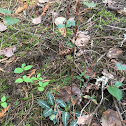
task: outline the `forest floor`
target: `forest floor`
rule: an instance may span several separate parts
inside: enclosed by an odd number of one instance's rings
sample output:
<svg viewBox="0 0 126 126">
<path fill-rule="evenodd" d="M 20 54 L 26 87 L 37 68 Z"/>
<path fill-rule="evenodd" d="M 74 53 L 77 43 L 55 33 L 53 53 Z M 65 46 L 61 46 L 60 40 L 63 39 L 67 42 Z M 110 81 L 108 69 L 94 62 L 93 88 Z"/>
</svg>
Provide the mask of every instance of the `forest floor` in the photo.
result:
<svg viewBox="0 0 126 126">
<path fill-rule="evenodd" d="M 68 126 L 73 124 L 72 121 L 76 124 L 95 126 L 116 126 L 122 126 L 126 125 L 126 9 L 126 0 L 103 1 L 101 0 L 94 0 L 97 7 L 90 8 L 85 5 L 83 0 L 80 1 L 79 6 L 77 0 L 69 0 L 71 1 L 59 0 L 51 1 L 49 5 L 48 0 L 39 0 L 44 3 L 38 3 L 37 0 L 20 1 L 16 0 L 0 0 L 0 8 L 11 10 L 11 17 L 19 19 L 18 23 L 12 25 L 8 25 L 6 30 L 0 32 L 0 99 L 0 126 L 44 126 L 63 125 Z M 55 109 L 59 112 L 53 114 L 58 120 L 56 124 L 54 124 L 55 122 L 43 115 L 44 108 L 38 99 L 47 102 L 49 105 L 48 99 L 51 100 L 52 95 L 55 102 L 51 109 Z M 67 36 L 63 35 L 66 32 L 61 33 L 55 23 L 56 15 L 59 17 L 64 17 L 68 20 L 70 17 L 74 17 L 75 26 L 65 27 Z M 22 81 L 17 83 L 15 82 L 18 78 L 22 78 L 25 74 L 29 79 L 40 75 L 40 79 L 29 82 Z M 24 62 L 26 66 L 31 65 L 34 67 L 23 70 L 22 74 L 14 72 L 16 68 L 23 67 Z M 16 14 L 14 14 L 17 9 L 22 6 L 23 8 L 25 3 L 28 3 L 28 7 L 22 11 Z M 59 99 L 66 103 L 66 107 L 61 106 L 57 109 L 58 103 L 55 99 Z M 38 24 L 33 23 L 33 18 L 39 17 L 41 14 L 41 22 Z M 8 14 L 1 14 L 1 9 L 0 11 L 1 24 L 7 15 Z M 63 117 L 63 111 L 70 116 L 66 116 L 66 121 Z M 41 86 L 40 82 L 48 84 L 44 87 Z M 7 103 L 7 107 L 2 107 L 6 105 L 1 103 Z M 78 41 L 77 45 L 72 41 Z M 79 116 L 73 115 L 78 112 Z M 49 99 L 49 92 L 52 94 Z M 89 3 L 93 1 L 89 0 Z"/>
</svg>

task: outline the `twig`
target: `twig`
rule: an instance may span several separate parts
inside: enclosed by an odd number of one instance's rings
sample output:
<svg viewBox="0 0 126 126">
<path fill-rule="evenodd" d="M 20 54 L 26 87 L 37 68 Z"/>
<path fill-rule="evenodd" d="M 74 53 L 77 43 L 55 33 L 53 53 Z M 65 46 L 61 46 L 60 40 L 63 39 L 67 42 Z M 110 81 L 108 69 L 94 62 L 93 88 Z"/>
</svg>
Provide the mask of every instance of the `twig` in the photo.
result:
<svg viewBox="0 0 126 126">
<path fill-rule="evenodd" d="M 34 100 L 33 95 L 32 93 L 32 104 L 29 110 L 25 116 L 20 122 L 17 126 L 20 126 L 22 122 L 23 122 L 30 112 L 32 108 Z"/>
<path fill-rule="evenodd" d="M 118 29 L 126 31 L 126 28 L 122 28 L 114 26 L 108 25 L 104 25 L 115 29 Z"/>
<path fill-rule="evenodd" d="M 123 118 L 122 117 L 119 109 L 116 102 L 115 98 L 113 96 L 113 100 L 117 111 L 122 124 L 122 126 L 124 126 L 126 125 L 122 123 Z"/>
<path fill-rule="evenodd" d="M 104 94 L 102 86 L 101 87 L 101 91 L 102 97 L 100 102 L 94 111 L 91 115 L 89 122 L 89 126 L 90 126 L 93 118 L 93 116 L 97 111 L 101 105 L 103 101 L 103 94 Z"/>
</svg>

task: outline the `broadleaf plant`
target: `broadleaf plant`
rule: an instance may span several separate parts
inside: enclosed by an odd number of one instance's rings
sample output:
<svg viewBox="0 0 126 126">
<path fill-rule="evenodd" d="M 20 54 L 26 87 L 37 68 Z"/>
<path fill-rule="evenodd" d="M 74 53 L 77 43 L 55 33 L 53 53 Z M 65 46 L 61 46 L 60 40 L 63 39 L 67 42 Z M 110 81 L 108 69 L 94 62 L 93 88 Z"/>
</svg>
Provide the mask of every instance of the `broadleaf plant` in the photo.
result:
<svg viewBox="0 0 126 126">
<path fill-rule="evenodd" d="M 3 108 L 6 108 L 7 107 L 6 98 L 4 95 L 1 99 L 1 102 L 0 103 Z"/>
<path fill-rule="evenodd" d="M 57 116 L 58 111 L 61 111 L 62 119 L 61 119 L 63 123 L 64 126 L 67 126 L 69 121 L 70 116 L 69 112 L 70 108 L 69 106 L 70 106 L 69 102 L 67 106 L 66 104 L 63 100 L 59 99 L 58 100 L 57 98 L 55 103 L 54 100 L 53 96 L 49 91 L 47 95 L 48 99 L 48 102 L 42 101 L 44 100 L 39 100 L 39 99 L 37 100 L 39 105 L 44 109 L 42 115 L 45 117 L 49 117 L 50 120 L 53 121 L 54 125 L 56 124 L 58 120 L 60 120 L 59 116 Z M 72 115 L 72 117 L 75 113 L 75 117 L 76 117 L 80 116 L 81 112 L 77 111 L 76 112 L 76 113 L 73 112 Z M 75 126 L 77 125 L 77 122 L 76 124 L 77 120 L 74 120 L 70 125 L 72 126 L 73 123 L 74 125 Z"/>
<path fill-rule="evenodd" d="M 113 96 L 119 101 L 122 99 L 122 92 L 118 87 L 122 86 L 122 83 L 118 81 L 117 81 L 113 87 L 108 87 L 107 89 L 109 93 Z"/>
</svg>

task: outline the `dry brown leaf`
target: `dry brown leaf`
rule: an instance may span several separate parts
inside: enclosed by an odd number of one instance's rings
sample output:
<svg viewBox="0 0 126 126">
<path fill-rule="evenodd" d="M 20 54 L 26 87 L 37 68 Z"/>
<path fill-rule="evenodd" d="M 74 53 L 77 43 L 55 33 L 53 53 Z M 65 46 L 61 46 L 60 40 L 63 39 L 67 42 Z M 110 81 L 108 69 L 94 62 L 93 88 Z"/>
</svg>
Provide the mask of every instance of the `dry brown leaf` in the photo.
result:
<svg viewBox="0 0 126 126">
<path fill-rule="evenodd" d="M 78 33 L 77 31 L 77 38 L 75 42 L 75 36 L 72 41 L 76 46 L 83 47 L 87 45 L 90 39 L 90 36 L 86 34 L 88 33 L 86 32 L 79 31 Z"/>
<path fill-rule="evenodd" d="M 25 92 L 25 97 L 28 98 L 28 91 L 27 90 L 24 86 L 22 87 Z"/>
<path fill-rule="evenodd" d="M 42 16 L 43 16 L 49 7 L 50 5 L 49 1 L 48 3 L 45 7 L 41 15 Z"/>
<path fill-rule="evenodd" d="M 5 31 L 7 28 L 5 24 L 4 23 L 0 23 L 0 31 Z"/>
<path fill-rule="evenodd" d="M 58 93 L 57 98 L 64 100 L 66 102 L 68 102 L 71 98 L 71 87 L 69 86 L 63 86 L 65 87 L 59 90 L 59 95 Z M 81 95 L 81 89 L 80 91 L 79 87 L 76 86 L 78 85 L 73 84 L 72 89 L 72 97 L 73 95 L 75 99 L 79 99 L 80 93 Z"/>
<path fill-rule="evenodd" d="M 36 70 L 37 69 L 32 69 L 34 70 L 31 70 L 27 76 L 29 78 L 33 75 L 35 74 Z"/>
<path fill-rule="evenodd" d="M 102 73 L 103 75 L 110 79 L 114 79 L 114 76 L 105 69 L 102 71 Z"/>
<path fill-rule="evenodd" d="M 35 24 L 40 24 L 41 22 L 41 14 L 39 17 L 35 18 L 32 19 L 32 23 Z"/>
<path fill-rule="evenodd" d="M 15 12 L 15 14 L 17 14 L 28 8 L 28 2 L 25 2 L 23 6 L 18 8 Z"/>
<path fill-rule="evenodd" d="M 0 112 L 0 118 L 1 118 L 5 115 L 8 110 L 10 106 L 9 104 L 7 107 L 2 110 L 2 112 Z"/>
<path fill-rule="evenodd" d="M 122 54 L 122 50 L 118 48 L 110 48 L 107 54 L 107 57 L 111 59 L 114 58 L 118 58 L 120 54 L 121 55 Z"/>
<path fill-rule="evenodd" d="M 82 125 L 89 124 L 90 119 L 91 115 L 92 114 L 88 115 L 85 115 L 78 117 L 77 123 L 78 125 Z"/>
<path fill-rule="evenodd" d="M 63 36 L 64 37 L 66 37 L 66 28 L 58 28 L 58 29 L 61 33 Z"/>
<path fill-rule="evenodd" d="M 118 112 L 111 109 L 106 110 L 105 112 L 103 112 L 101 120 L 102 126 L 122 126 L 118 113 Z"/>
<path fill-rule="evenodd" d="M 16 51 L 16 46 L 12 46 L 12 47 L 5 48 L 2 50 L 0 50 L 0 55 L 4 55 L 8 57 L 9 57 L 13 56 L 15 51 Z"/>
<path fill-rule="evenodd" d="M 0 71 L 5 72 L 1 67 L 0 66 Z"/>
</svg>

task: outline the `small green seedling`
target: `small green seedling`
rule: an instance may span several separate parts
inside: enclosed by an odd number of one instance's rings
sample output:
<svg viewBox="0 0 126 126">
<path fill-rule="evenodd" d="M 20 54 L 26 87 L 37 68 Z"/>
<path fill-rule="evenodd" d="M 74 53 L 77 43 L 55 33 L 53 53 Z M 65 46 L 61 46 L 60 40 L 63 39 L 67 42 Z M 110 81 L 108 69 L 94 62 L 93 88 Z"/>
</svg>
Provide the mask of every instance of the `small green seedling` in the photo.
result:
<svg viewBox="0 0 126 126">
<path fill-rule="evenodd" d="M 41 76 L 41 73 L 40 73 L 36 76 L 38 77 L 32 77 L 31 79 L 35 81 L 38 81 L 39 86 L 38 89 L 39 91 L 43 91 L 45 87 L 50 83 L 48 82 L 44 82 L 43 84 L 42 80 L 43 80 Z"/>
<path fill-rule="evenodd" d="M 87 75 L 86 74 L 87 71 L 86 70 L 80 74 L 78 75 L 80 76 L 75 76 L 76 78 L 80 80 L 80 88 L 81 86 L 81 82 L 85 83 L 84 82 L 84 79 L 82 79 L 82 75 L 83 76 L 87 79 L 89 79 L 89 76 Z"/>
<path fill-rule="evenodd" d="M 21 73 L 25 70 L 26 72 L 26 70 L 30 70 L 33 66 L 34 65 L 27 65 L 27 67 L 25 63 L 23 63 L 20 69 L 20 67 L 19 67 L 14 70 L 14 73 Z"/>
<path fill-rule="evenodd" d="M 19 19 L 14 18 L 9 15 L 11 15 L 11 11 L 9 10 L 0 8 L 0 13 L 5 14 L 3 15 L 8 15 L 3 18 L 3 19 L 6 25 L 11 25 L 15 24 L 19 22 Z"/>
<path fill-rule="evenodd" d="M 84 95 L 86 96 L 82 96 L 86 99 L 90 99 L 93 103 L 98 104 L 95 98 L 95 96 Z"/>
<path fill-rule="evenodd" d="M 6 98 L 4 95 L 1 99 L 1 105 L 4 109 L 5 108 L 7 107 Z"/>
<path fill-rule="evenodd" d="M 122 99 L 122 91 L 118 88 L 123 85 L 122 84 L 120 81 L 117 81 L 113 87 L 108 87 L 107 89 L 109 93 L 113 96 L 119 101 Z"/>
<path fill-rule="evenodd" d="M 22 73 L 24 71 L 29 70 L 34 66 L 30 65 L 27 65 L 27 67 L 25 63 L 24 62 L 21 66 L 21 68 L 19 67 L 14 70 L 14 73 Z M 20 83 L 25 82 L 30 83 L 28 82 L 32 82 L 34 81 L 30 78 L 28 78 L 25 74 L 22 78 L 18 78 L 15 82 L 16 83 Z"/>
</svg>

